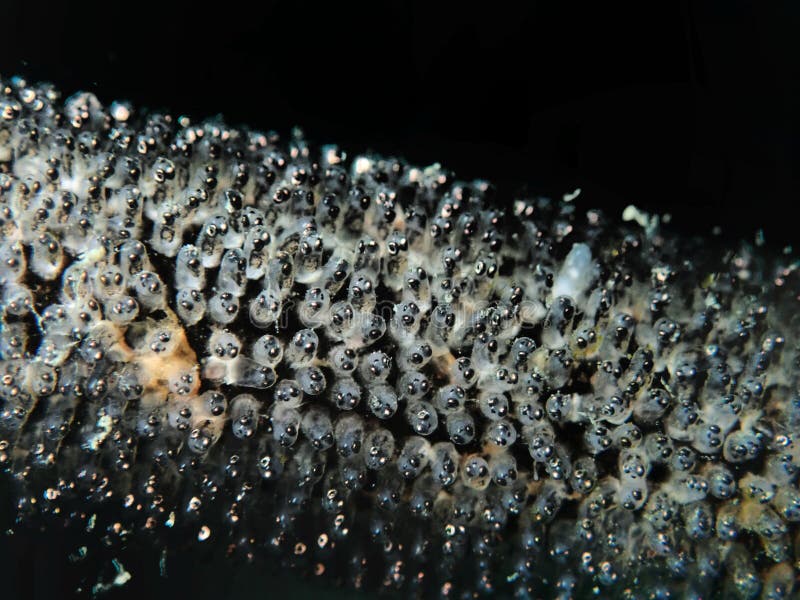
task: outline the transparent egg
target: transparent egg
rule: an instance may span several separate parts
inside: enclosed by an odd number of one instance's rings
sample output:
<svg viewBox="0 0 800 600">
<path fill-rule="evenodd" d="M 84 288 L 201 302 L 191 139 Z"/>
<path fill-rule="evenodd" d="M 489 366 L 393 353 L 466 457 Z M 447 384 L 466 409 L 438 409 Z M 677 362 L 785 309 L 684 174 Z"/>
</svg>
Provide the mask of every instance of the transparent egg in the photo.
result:
<svg viewBox="0 0 800 600">
<path fill-rule="evenodd" d="M 354 335 L 350 335 L 347 340 L 348 345 L 353 345 L 359 347 L 369 346 L 382 338 L 386 331 L 386 322 L 380 315 L 371 313 L 359 313 L 356 318 L 356 322 L 359 326 Z"/>
<path fill-rule="evenodd" d="M 726 461 L 732 463 L 742 463 L 757 458 L 761 452 L 762 446 L 760 439 L 754 433 L 745 431 L 734 431 L 726 437 L 723 448 L 723 455 Z"/>
<path fill-rule="evenodd" d="M 413 342 L 400 348 L 396 358 L 400 369 L 412 371 L 421 369 L 431 361 L 433 353 L 430 344 L 424 341 L 420 342 L 415 340 Z"/>
<path fill-rule="evenodd" d="M 6 314 L 21 317 L 29 313 L 33 305 L 33 296 L 30 290 L 25 285 L 19 284 L 6 284 L 2 293 L 2 309 Z"/>
<path fill-rule="evenodd" d="M 64 265 L 65 258 L 61 244 L 55 235 L 48 232 L 39 235 L 32 245 L 32 251 L 30 263 L 31 270 L 37 275 L 43 279 L 48 280 L 52 280 L 59 276 Z"/>
<path fill-rule="evenodd" d="M 472 362 L 467 356 L 463 356 L 457 359 L 450 368 L 450 375 L 453 379 L 453 383 L 460 386 L 465 389 L 468 389 L 474 385 L 478 380 L 478 373 L 472 366 Z"/>
<path fill-rule="evenodd" d="M 263 277 L 266 272 L 267 265 L 270 257 L 269 252 L 269 244 L 271 240 L 271 236 L 268 229 L 262 225 L 255 225 L 248 230 L 245 236 L 244 249 L 243 247 L 244 255 L 247 261 L 246 272 L 247 279 L 252 280 L 257 280 Z"/>
<path fill-rule="evenodd" d="M 364 426 L 363 419 L 358 414 L 349 414 L 338 419 L 335 426 L 334 435 L 337 453 L 344 458 L 348 458 L 360 454 L 363 443 L 364 437 Z"/>
<path fill-rule="evenodd" d="M 187 396 L 196 393 L 200 383 L 199 370 L 196 365 L 173 368 L 167 378 L 167 384 L 169 391 L 178 396 Z"/>
<path fill-rule="evenodd" d="M 314 449 L 321 451 L 328 449 L 334 444 L 334 431 L 332 422 L 328 414 L 322 409 L 318 407 L 311 407 L 303 416 L 301 423 L 301 429 L 303 433 L 309 441 Z"/>
<path fill-rule="evenodd" d="M 359 361 L 359 357 L 355 350 L 343 345 L 338 345 L 331 349 L 328 358 L 328 362 L 338 376 L 351 376 L 357 368 Z"/>
<path fill-rule="evenodd" d="M 239 309 L 239 301 L 238 297 L 230 292 L 215 293 L 208 301 L 207 308 L 207 315 L 215 322 L 221 325 L 227 325 L 233 322 L 238 315 Z"/>
<path fill-rule="evenodd" d="M 484 417 L 490 420 L 498 420 L 508 416 L 509 410 L 509 401 L 505 394 L 499 393 L 487 392 L 480 395 L 478 399 L 478 407 Z"/>
<path fill-rule="evenodd" d="M 122 274 L 125 279 L 131 278 L 131 281 L 135 281 L 134 276 L 144 271 L 149 271 L 152 267 L 145 247 L 143 243 L 137 240 L 128 240 L 122 244 L 118 251 L 120 268 Z"/>
<path fill-rule="evenodd" d="M 226 250 L 221 260 L 218 271 L 216 287 L 217 293 L 229 293 L 237 297 L 243 296 L 247 285 L 246 271 L 247 260 L 242 251 L 237 248 Z"/>
<path fill-rule="evenodd" d="M 553 457 L 556 453 L 556 447 L 555 434 L 552 426 L 546 422 L 542 422 L 524 429 L 523 432 L 524 439 L 528 446 L 529 452 L 531 456 L 536 462 L 545 463 Z"/>
<path fill-rule="evenodd" d="M 117 325 L 124 326 L 129 324 L 135 320 L 139 314 L 139 304 L 136 299 L 130 296 L 121 296 L 112 299 L 108 302 L 105 308 L 105 313 L 108 319 Z"/>
<path fill-rule="evenodd" d="M 206 421 L 190 430 L 187 439 L 187 445 L 190 450 L 198 454 L 203 454 L 209 451 L 214 444 L 219 440 L 220 434 L 220 429 L 218 424 L 210 421 Z"/>
<path fill-rule="evenodd" d="M 259 414 L 259 404 L 255 397 L 249 394 L 240 394 L 232 399 L 230 407 L 230 415 L 232 431 L 235 437 L 242 439 L 252 438 L 258 428 Z"/>
<path fill-rule="evenodd" d="M 380 419 L 388 419 L 394 415 L 398 407 L 398 398 L 393 388 L 384 384 L 369 387 L 368 392 L 367 405 L 372 413 L 374 415 Z"/>
<path fill-rule="evenodd" d="M 271 419 L 274 439 L 283 447 L 290 447 L 294 445 L 297 440 L 300 430 L 301 420 L 301 416 L 297 409 L 287 406 L 282 403 L 275 403 L 272 410 Z"/>
<path fill-rule="evenodd" d="M 635 424 L 628 422 L 616 427 L 613 431 L 611 438 L 614 446 L 621 449 L 630 449 L 637 448 L 642 442 L 644 437 L 641 431 Z"/>
<path fill-rule="evenodd" d="M 298 266 L 298 270 L 306 274 L 316 274 L 321 267 L 324 248 L 323 240 L 319 233 L 313 230 L 306 230 L 300 240 L 297 254 Z"/>
<path fill-rule="evenodd" d="M 296 380 L 282 379 L 276 385 L 273 392 L 273 397 L 276 403 L 280 403 L 288 407 L 298 408 L 302 403 L 303 399 L 303 391 L 299 384 Z"/>
<path fill-rule="evenodd" d="M 546 414 L 540 403 L 535 400 L 524 397 L 515 397 L 512 403 L 513 407 L 513 413 L 515 417 L 523 427 L 533 425 L 543 420 Z"/>
<path fill-rule="evenodd" d="M 134 276 L 133 281 L 133 290 L 141 306 L 147 310 L 153 311 L 162 309 L 166 306 L 165 287 L 159 276 L 155 273 L 150 271 L 141 271 Z"/>
<path fill-rule="evenodd" d="M 345 459 L 339 469 L 339 478 L 344 488 L 351 492 L 359 490 L 367 483 L 368 479 L 367 471 L 366 467 L 361 460 L 351 457 Z"/>
<path fill-rule="evenodd" d="M 536 343 L 532 338 L 526 337 L 517 337 L 512 344 L 508 354 L 508 360 L 513 368 L 525 370 L 531 357 L 536 349 Z"/>
<path fill-rule="evenodd" d="M 409 509 L 414 516 L 425 519 L 429 518 L 433 511 L 435 495 L 435 486 L 430 476 L 423 475 L 415 481 L 408 501 Z"/>
<path fill-rule="evenodd" d="M 476 428 L 474 420 L 470 414 L 464 410 L 453 412 L 448 414 L 446 420 L 446 426 L 449 437 L 452 442 L 459 445 L 464 445 L 468 444 L 475 438 L 476 432 Z"/>
<path fill-rule="evenodd" d="M 185 288 L 178 291 L 176 297 L 176 311 L 181 320 L 188 326 L 196 325 L 205 317 L 207 306 L 205 298 L 201 292 L 195 289 Z"/>
<path fill-rule="evenodd" d="M 441 388 L 435 398 L 435 405 L 438 410 L 443 413 L 453 413 L 463 411 L 467 398 L 466 392 L 461 386 L 455 385 L 450 385 Z"/>
<path fill-rule="evenodd" d="M 403 280 L 403 301 L 407 303 L 412 302 L 416 304 L 422 312 L 427 311 L 430 306 L 431 300 L 431 289 L 430 280 L 425 269 L 421 267 L 417 267 L 408 269 Z"/>
<path fill-rule="evenodd" d="M 309 288 L 306 292 L 305 297 L 298 310 L 298 315 L 302 323 L 307 327 L 318 327 L 326 323 L 329 319 L 330 297 L 326 289 L 318 288 Z"/>
<path fill-rule="evenodd" d="M 192 409 L 188 402 L 174 402 L 169 406 L 168 413 L 170 425 L 179 431 L 186 431 L 192 426 Z"/>
<path fill-rule="evenodd" d="M 392 363 L 392 359 L 386 354 L 382 352 L 372 352 L 365 357 L 360 363 L 360 371 L 363 378 L 367 381 L 378 383 L 386 381 L 391 371 Z"/>
<path fill-rule="evenodd" d="M 201 262 L 203 267 L 209 269 L 218 267 L 222 258 L 223 252 L 225 248 L 225 240 L 229 227 L 226 218 L 220 215 L 216 215 L 205 222 L 199 233 L 195 244 L 200 253 Z"/>
<path fill-rule="evenodd" d="M 683 515 L 684 528 L 688 536 L 695 540 L 704 540 L 709 538 L 714 533 L 715 517 L 714 512 L 709 504 L 705 502 L 697 502 L 684 506 L 682 511 Z"/>
<path fill-rule="evenodd" d="M 574 401 L 572 395 L 567 394 L 555 393 L 548 398 L 545 404 L 545 410 L 548 417 L 555 423 L 565 423 L 572 420 L 574 409 Z"/>
<path fill-rule="evenodd" d="M 124 294 L 126 290 L 128 281 L 132 281 L 132 278 L 126 278 L 123 274 L 121 270 L 115 267 L 107 267 L 95 277 L 94 286 L 94 290 L 98 298 L 102 300 L 110 299 Z"/>
<path fill-rule="evenodd" d="M 417 400 L 426 396 L 431 389 L 431 384 L 427 377 L 422 373 L 418 371 L 410 371 L 404 373 L 400 378 L 397 388 L 400 396 L 407 400 Z"/>
<path fill-rule="evenodd" d="M 723 442 L 725 434 L 719 424 L 713 423 L 697 422 L 692 427 L 692 445 L 699 453 L 711 455 L 719 453 L 722 449 Z"/>
<path fill-rule="evenodd" d="M 283 346 L 281 342 L 277 337 L 270 334 L 265 334 L 253 342 L 251 353 L 252 358 L 259 363 L 269 366 L 276 367 L 281 361 L 283 357 Z"/>
<path fill-rule="evenodd" d="M 229 361 L 237 358 L 241 352 L 242 344 L 238 337 L 228 330 L 213 330 L 208 342 L 208 354 L 218 359 Z"/>
<path fill-rule="evenodd" d="M 414 302 L 402 303 L 395 305 L 393 322 L 398 331 L 404 336 L 413 336 L 419 331 L 421 315 L 419 308 Z"/>
<path fill-rule="evenodd" d="M 244 356 L 239 356 L 232 364 L 231 370 L 229 372 L 229 383 L 245 387 L 259 389 L 266 389 L 270 387 L 276 382 L 277 376 L 273 368 L 259 363 Z"/>
<path fill-rule="evenodd" d="M 438 417 L 434 408 L 429 402 L 419 400 L 409 402 L 405 410 L 405 417 L 410 426 L 415 433 L 422 436 L 427 436 L 432 434 L 438 426 Z"/>
<path fill-rule="evenodd" d="M 27 350 L 29 338 L 28 329 L 28 325 L 22 321 L 17 323 L 7 323 L 3 325 L 3 334 L 0 338 L 0 357 L 4 360 L 11 360 L 23 358 Z"/>
<path fill-rule="evenodd" d="M 633 413 L 634 417 L 638 422 L 646 424 L 653 423 L 664 416 L 671 404 L 671 398 L 668 392 L 661 388 L 651 388 L 648 390 L 644 390 L 639 396 L 633 407 Z"/>
<path fill-rule="evenodd" d="M 320 395 L 325 389 L 327 384 L 325 376 L 320 368 L 313 366 L 307 366 L 299 369 L 294 373 L 297 381 L 304 393 L 313 396 Z"/>
<path fill-rule="evenodd" d="M 175 257 L 179 250 L 183 236 L 183 232 L 178 226 L 162 221 L 154 224 L 153 231 L 150 240 L 151 247 L 157 252 L 167 257 Z"/>
<path fill-rule="evenodd" d="M 557 296 L 553 301 L 549 308 L 545 317 L 542 332 L 542 342 L 544 346 L 550 349 L 557 349 L 566 345 L 576 311 L 575 305 L 573 299 L 568 296 Z"/>
<path fill-rule="evenodd" d="M 258 471 L 262 478 L 267 481 L 273 481 L 279 478 L 284 471 L 284 465 L 285 461 L 279 451 L 276 451 L 272 448 L 267 448 L 259 456 L 257 464 Z"/>
<path fill-rule="evenodd" d="M 368 273 L 362 271 L 352 274 L 348 288 L 348 300 L 353 307 L 359 311 L 368 312 L 374 308 L 376 303 L 376 292 L 374 283 Z"/>
<path fill-rule="evenodd" d="M 800 522 L 800 492 L 790 487 L 780 487 L 777 492 L 774 499 L 773 504 L 779 516 L 788 523 L 795 523 Z M 713 489 L 714 483 L 709 479 L 712 495 L 715 495 Z"/>
<path fill-rule="evenodd" d="M 673 443 L 670 437 L 664 434 L 655 432 L 651 432 L 644 437 L 643 447 L 648 459 L 651 464 L 670 464 L 673 454 L 675 450 Z"/>
<path fill-rule="evenodd" d="M 20 280 L 25 273 L 27 268 L 27 261 L 22 243 L 16 240 L 2 240 L 0 243 L 0 266 L 0 283 L 4 284 L 7 282 Z"/>
<path fill-rule="evenodd" d="M 431 446 L 429 442 L 423 438 L 417 436 L 413 436 L 408 438 L 405 442 L 398 458 L 398 469 L 404 478 L 409 479 L 414 479 L 419 476 L 429 463 L 429 458 L 431 454 Z"/>
<path fill-rule="evenodd" d="M 482 490 L 489 486 L 491 479 L 491 473 L 488 462 L 482 457 L 478 455 L 469 455 L 462 461 L 461 472 L 462 480 L 467 487 L 478 490 Z"/>
<path fill-rule="evenodd" d="M 224 414 L 227 409 L 227 401 L 225 397 L 220 391 L 210 390 L 203 393 L 200 397 L 201 405 L 204 411 L 213 416 L 218 417 Z"/>
<path fill-rule="evenodd" d="M 362 393 L 361 389 L 357 382 L 351 378 L 345 377 L 341 377 L 336 379 L 331 389 L 331 400 L 339 410 L 352 410 L 356 408 L 360 402 Z"/>
<path fill-rule="evenodd" d="M 288 364 L 293 367 L 297 368 L 308 365 L 316 358 L 316 354 L 319 344 L 319 338 L 313 329 L 303 329 L 294 334 L 294 335 L 287 345 L 284 352 L 284 356 Z"/>
<path fill-rule="evenodd" d="M 324 288 L 332 295 L 336 295 L 344 285 L 346 280 L 350 274 L 352 266 L 348 260 L 334 254 L 325 265 L 321 280 Z M 345 301 L 344 304 L 350 304 Z"/>
<path fill-rule="evenodd" d="M 598 471 L 597 466 L 594 460 L 588 457 L 582 457 L 575 461 L 569 481 L 573 490 L 581 494 L 586 495 L 595 489 L 598 482 Z"/>
<path fill-rule="evenodd" d="M 250 300 L 249 307 L 249 314 L 252 324 L 260 328 L 265 329 L 277 321 L 281 315 L 283 306 L 281 296 L 275 289 L 270 287 L 261 291 L 261 292 Z"/>
<path fill-rule="evenodd" d="M 356 312 L 355 308 L 349 302 L 341 301 L 333 304 L 330 309 L 330 315 L 328 323 L 327 331 L 331 338 L 335 340 L 340 341 L 350 338 L 353 331 Z"/>
<path fill-rule="evenodd" d="M 319 452 L 309 443 L 302 443 L 293 456 L 297 471 L 297 477 L 301 488 L 310 487 L 321 479 L 325 472 L 325 457 L 324 453 Z"/>
<path fill-rule="evenodd" d="M 598 400 L 598 416 L 603 420 L 613 425 L 619 425 L 626 421 L 630 416 L 632 412 L 629 399 L 624 394 L 614 394 Z"/>
<path fill-rule="evenodd" d="M 483 433 L 483 440 L 486 442 L 502 448 L 510 447 L 514 444 L 517 438 L 517 432 L 512 422 L 508 419 L 501 419 L 488 423 Z"/>
<path fill-rule="evenodd" d="M 459 454 L 453 444 L 448 442 L 440 442 L 433 445 L 432 449 L 431 470 L 434 480 L 442 487 L 448 487 L 454 484 L 457 480 L 459 468 Z"/>
<path fill-rule="evenodd" d="M 386 466 L 393 458 L 395 447 L 395 440 L 391 433 L 385 429 L 377 429 L 367 434 L 364 440 L 362 454 L 365 463 L 368 468 L 374 470 L 379 470 Z"/>
<path fill-rule="evenodd" d="M 495 484 L 503 487 L 511 485 L 517 480 L 518 475 L 517 464 L 516 460 L 512 454 L 505 452 L 492 455 L 488 461 L 491 477 Z"/>
</svg>

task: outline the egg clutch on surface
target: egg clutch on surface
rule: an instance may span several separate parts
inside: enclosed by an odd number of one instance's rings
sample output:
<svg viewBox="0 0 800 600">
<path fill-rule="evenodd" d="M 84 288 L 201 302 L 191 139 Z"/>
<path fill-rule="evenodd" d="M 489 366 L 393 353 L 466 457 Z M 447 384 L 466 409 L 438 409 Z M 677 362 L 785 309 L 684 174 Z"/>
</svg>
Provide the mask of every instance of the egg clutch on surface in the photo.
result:
<svg viewBox="0 0 800 600">
<path fill-rule="evenodd" d="M 584 596 L 789 598 L 795 592 L 800 554 L 798 338 L 798 262 L 747 243 L 727 250 L 665 230 L 656 218 L 630 208 L 624 222 L 564 201 L 522 197 L 504 206 L 486 181 L 460 182 L 438 164 L 423 169 L 370 153 L 350 159 L 338 146 L 314 147 L 296 130 L 285 143 L 276 135 L 156 113 L 138 113 L 122 102 L 104 108 L 93 94 L 81 93 L 62 101 L 56 89 L 15 79 L 0 81 L 0 463 L 16 493 L 19 524 L 57 520 L 63 526 L 92 527 L 108 546 L 141 535 L 158 547 L 179 530 L 188 545 L 219 543 L 240 555 L 363 589 L 392 589 L 411 596 L 471 597 L 488 593 L 523 598 Z"/>
</svg>

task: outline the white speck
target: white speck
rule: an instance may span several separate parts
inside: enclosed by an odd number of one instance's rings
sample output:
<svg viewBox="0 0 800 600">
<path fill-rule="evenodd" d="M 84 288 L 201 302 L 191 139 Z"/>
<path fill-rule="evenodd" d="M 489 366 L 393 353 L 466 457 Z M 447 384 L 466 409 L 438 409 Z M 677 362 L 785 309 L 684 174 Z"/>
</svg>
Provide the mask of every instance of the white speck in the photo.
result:
<svg viewBox="0 0 800 600">
<path fill-rule="evenodd" d="M 130 116 L 130 111 L 129 107 L 121 103 L 113 102 L 111 105 L 110 110 L 112 117 L 117 121 L 124 122 L 128 120 Z"/>
<path fill-rule="evenodd" d="M 367 172 L 371 168 L 372 162 L 371 160 L 365 157 L 359 157 L 355 162 L 355 172 L 358 174 L 363 174 Z"/>
<path fill-rule="evenodd" d="M 89 450 L 96 451 L 106 438 L 110 435 L 113 426 L 111 417 L 108 415 L 103 415 L 96 421 L 96 426 L 99 430 L 89 437 L 85 445 Z"/>
<path fill-rule="evenodd" d="M 633 205 L 629 205 L 624 210 L 622 214 L 622 219 L 627 222 L 634 221 L 644 228 L 649 224 L 649 215 Z"/>
<path fill-rule="evenodd" d="M 116 571 L 116 575 L 111 583 L 107 584 L 100 582 L 94 585 L 92 589 L 93 595 L 107 591 L 114 587 L 120 587 L 124 585 L 133 578 L 132 576 L 117 559 L 112 559 L 112 565 Z"/>
<path fill-rule="evenodd" d="M 553 297 L 566 296 L 577 299 L 586 291 L 596 277 L 596 267 L 592 259 L 591 249 L 585 244 L 577 243 L 572 246 L 554 283 L 552 291 Z"/>
</svg>

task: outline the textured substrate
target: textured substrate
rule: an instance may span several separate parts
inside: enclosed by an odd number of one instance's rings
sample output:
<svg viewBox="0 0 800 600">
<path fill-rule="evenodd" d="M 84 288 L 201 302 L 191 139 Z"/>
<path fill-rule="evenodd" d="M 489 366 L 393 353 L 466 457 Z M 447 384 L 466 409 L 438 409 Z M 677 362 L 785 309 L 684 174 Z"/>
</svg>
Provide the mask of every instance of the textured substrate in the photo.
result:
<svg viewBox="0 0 800 600">
<path fill-rule="evenodd" d="M 297 131 L 285 142 L 276 135 L 134 110 L 123 102 L 104 107 L 87 92 L 62 101 L 56 89 L 15 79 L 0 84 L 0 462 L 18 495 L 18 523 L 89 529 L 110 548 L 140 538 L 155 546 L 217 544 L 236 554 L 357 587 L 398 589 L 407 595 L 561 597 L 593 593 L 631 597 L 790 597 L 796 584 L 800 542 L 798 346 L 798 272 L 788 252 L 777 258 L 750 244 L 722 250 L 666 231 L 657 218 L 629 208 L 624 221 L 562 201 L 523 197 L 499 207 L 488 182 L 460 182 L 438 164 L 423 169 L 376 155 L 350 156 L 336 146 L 314 147 Z"/>
</svg>

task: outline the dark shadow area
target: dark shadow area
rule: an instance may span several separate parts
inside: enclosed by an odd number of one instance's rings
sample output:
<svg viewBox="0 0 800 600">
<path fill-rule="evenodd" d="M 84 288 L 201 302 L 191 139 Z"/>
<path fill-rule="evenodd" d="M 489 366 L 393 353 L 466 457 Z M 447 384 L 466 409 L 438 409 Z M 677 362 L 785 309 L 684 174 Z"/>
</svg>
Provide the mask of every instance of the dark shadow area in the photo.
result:
<svg viewBox="0 0 800 600">
<path fill-rule="evenodd" d="M 507 198 L 526 183 L 534 191 L 556 196 L 581 186 L 589 203 L 617 213 L 629 203 L 675 215 L 676 227 L 704 234 L 718 223 L 730 237 L 750 236 L 761 226 L 776 248 L 793 240 L 794 224 L 785 216 L 798 192 L 798 49 L 794 34 L 800 10 L 794 3 L 680 2 L 655 10 L 636 3 L 592 7 L 533 2 L 475 8 L 456 3 L 392 2 L 366 4 L 264 1 L 249 7 L 233 3 L 210 10 L 191 5 L 133 3 L 49 3 L 12 1 L 3 7 L 6 29 L 0 41 L 0 72 L 53 81 L 67 93 L 88 87 L 106 101 L 117 98 L 200 117 L 223 114 L 228 122 L 284 132 L 299 124 L 313 141 L 340 143 L 354 152 L 370 148 L 424 165 L 438 160 L 465 178 L 486 178 L 498 183 Z"/>
</svg>

